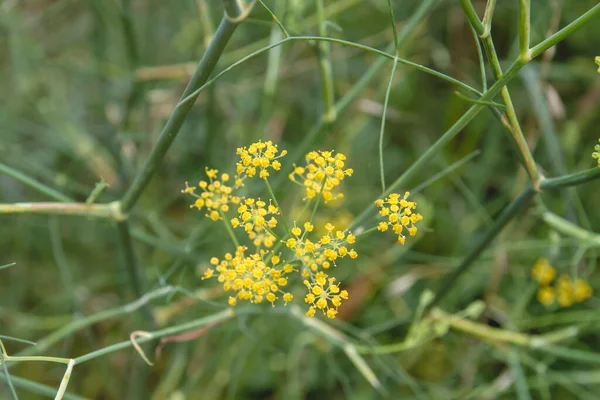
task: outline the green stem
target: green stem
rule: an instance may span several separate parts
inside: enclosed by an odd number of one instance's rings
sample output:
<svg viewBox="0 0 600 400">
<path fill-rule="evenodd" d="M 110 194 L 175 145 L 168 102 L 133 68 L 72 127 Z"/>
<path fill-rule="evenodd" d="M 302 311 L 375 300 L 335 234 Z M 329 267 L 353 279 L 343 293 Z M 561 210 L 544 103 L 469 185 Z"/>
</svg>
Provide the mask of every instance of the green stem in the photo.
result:
<svg viewBox="0 0 600 400">
<path fill-rule="evenodd" d="M 12 375 L 11 374 L 10 379 L 15 386 L 34 394 L 39 395 L 45 396 L 49 398 L 55 398 L 56 392 L 56 388 L 52 387 L 42 384 L 23 378 Z M 88 400 L 87 398 L 74 395 L 69 393 L 65 393 L 63 397 L 64 400 Z M 6 375 L 0 374 L 0 380 L 7 380 L 9 379 Z"/>
<path fill-rule="evenodd" d="M 126 219 L 126 216 L 122 214 L 119 205 L 119 201 L 103 204 L 73 203 L 56 203 L 48 202 L 26 203 L 0 204 L 0 214 L 30 214 L 53 215 L 64 215 L 81 216 L 105 218 L 112 219 L 116 221 L 122 221 Z"/>
<path fill-rule="evenodd" d="M 531 54 L 529 49 L 530 43 L 530 0 L 519 0 L 519 22 L 518 20 L 519 28 L 519 38 L 520 58 L 526 62 L 531 59 Z"/>
<path fill-rule="evenodd" d="M 164 297 L 176 291 L 174 287 L 170 286 L 166 286 L 147 293 L 135 301 L 121 306 L 106 310 L 101 311 L 95 314 L 75 320 L 70 323 L 63 326 L 37 342 L 35 346 L 29 347 L 16 355 L 18 356 L 28 356 L 42 353 L 48 350 L 62 339 L 68 336 L 97 323 L 135 312 L 155 299 Z"/>
<path fill-rule="evenodd" d="M 240 65 L 262 54 L 287 42 L 300 41 L 308 41 L 329 42 L 360 49 L 383 57 L 381 61 L 385 62 L 385 59 L 395 60 L 400 64 L 410 66 L 418 70 L 437 77 L 476 95 L 483 95 L 478 90 L 461 81 L 451 77 L 445 74 L 422 65 L 393 55 L 386 51 L 381 50 L 368 46 L 353 42 L 335 38 L 314 36 L 292 36 L 275 43 L 269 45 L 255 51 L 240 59 L 226 68 L 209 80 L 202 86 L 184 98 L 180 99 L 179 105 L 187 104 L 193 101 L 198 94 L 207 88 L 223 76 Z M 348 98 L 342 97 L 336 105 L 336 114 L 338 114 L 348 105 L 344 100 Z M 352 90 L 347 93 L 353 93 Z M 352 95 L 359 95 L 357 93 Z"/>
<path fill-rule="evenodd" d="M 479 18 L 470 0 L 460 0 L 464 11 L 471 25 L 475 30 L 479 36 L 483 35 L 485 28 L 483 24 Z"/>
<path fill-rule="evenodd" d="M 564 234 L 581 240 L 584 242 L 594 245 L 600 245 L 600 235 L 582 228 L 579 226 L 549 211 L 546 211 L 541 214 L 542 219 L 551 227 L 557 231 Z"/>
<path fill-rule="evenodd" d="M 334 123 L 337 117 L 335 106 L 334 89 L 332 73 L 332 67 L 330 57 L 330 47 L 328 41 L 319 41 L 317 45 L 317 51 L 319 63 L 319 67 L 322 83 L 322 92 L 325 108 L 324 118 L 327 123 Z M 325 37 L 327 34 L 323 0 L 316 0 L 316 11 L 318 22 L 318 32 L 321 37 Z"/>
<path fill-rule="evenodd" d="M 392 70 L 390 74 L 390 77 L 386 91 L 382 114 L 380 129 L 379 142 L 379 157 L 380 177 L 382 188 L 382 193 L 385 193 L 385 179 L 383 153 L 383 139 L 385 127 L 386 116 L 389 99 L 390 94 L 397 65 L 397 57 L 393 63 Z"/>
<path fill-rule="evenodd" d="M 116 224 L 118 243 L 121 251 L 123 268 L 127 272 L 129 283 L 133 290 L 135 297 L 138 298 L 142 296 L 144 284 L 144 278 L 136 259 L 133 248 L 130 232 L 129 224 L 125 221 L 121 221 Z"/>
<path fill-rule="evenodd" d="M 540 187 L 543 191 L 550 190 L 554 190 L 577 185 L 600 178 L 600 168 L 592 168 L 590 169 L 563 176 L 553 178 L 549 178 L 545 179 L 541 182 Z"/>
<path fill-rule="evenodd" d="M 479 36 L 483 39 L 489 35 L 491 31 L 491 29 L 492 19 L 496 3 L 496 0 L 488 0 L 484 14 L 484 17 L 482 22 L 484 26 L 484 32 Z"/>
<path fill-rule="evenodd" d="M 212 325 L 223 322 L 232 318 L 237 315 L 244 315 L 260 313 L 262 311 L 257 307 L 250 307 L 236 310 L 231 307 L 217 313 L 178 325 L 160 330 L 148 332 L 136 339 L 136 344 L 141 344 L 167 336 L 172 336 L 182 332 L 194 330 L 203 326 Z M 132 341 L 126 341 L 111 345 L 92 352 L 79 357 L 75 358 L 75 364 L 80 364 L 114 352 L 128 348 L 133 347 Z"/>
<path fill-rule="evenodd" d="M 437 293 L 435 298 L 428 306 L 429 309 L 438 304 L 443 298 L 447 296 L 450 291 L 456 287 L 456 283 L 459 278 L 466 273 L 473 263 L 492 241 L 502 230 L 521 210 L 527 206 L 535 194 L 535 191 L 531 188 L 527 188 L 511 203 L 503 211 L 476 246 L 465 258 L 459 266 L 453 271 L 449 277 L 444 280 L 444 285 L 441 290 Z"/>
<path fill-rule="evenodd" d="M 291 231 L 284 216 L 282 212 L 282 210 L 278 202 L 271 186 L 268 180 L 269 179 L 264 179 L 266 186 L 271 197 L 275 205 L 278 209 L 283 224 L 286 231 L 288 235 L 291 235 Z"/>
<path fill-rule="evenodd" d="M 129 212 L 134 206 L 152 178 L 181 128 L 198 95 L 191 96 L 191 101 L 182 104 L 181 102 L 176 106 L 163 129 L 157 142 L 134 181 L 123 197 L 121 206 L 124 213 Z M 199 64 L 183 93 L 181 99 L 185 98 L 204 84 L 213 70 L 225 47 L 229 41 L 238 24 L 230 20 L 230 17 L 223 16 L 218 28 Z M 225 2 L 228 7 L 227 11 L 231 13 L 231 2 Z"/>
<path fill-rule="evenodd" d="M 237 249 L 240 245 L 236 237 L 230 222 L 223 213 L 223 212 L 219 210 L 219 214 L 225 226 L 228 233 L 234 244 L 236 248 Z"/>
<path fill-rule="evenodd" d="M 53 189 L 46 185 L 41 183 L 17 170 L 5 164 L 0 162 L 0 172 L 15 179 L 49 197 L 57 201 L 62 202 L 73 202 L 73 199 Z"/>
<path fill-rule="evenodd" d="M 531 48 L 531 60 L 563 40 L 569 36 L 599 14 L 600 14 L 600 4 L 597 4 L 575 20 L 562 29 L 541 42 L 537 45 Z"/>
<path fill-rule="evenodd" d="M 501 89 L 502 97 L 506 106 L 506 113 L 510 123 L 510 131 L 519 149 L 523 161 L 534 188 L 538 188 L 540 176 L 535 162 L 523 134 L 507 87 L 506 86 Z M 500 80 L 503 74 L 497 54 L 489 31 L 482 40 L 491 66 L 496 79 Z M 471 25 L 480 36 L 484 34 L 485 28 L 477 16 L 470 0 L 461 0 L 461 4 L 466 15 Z M 527 25 L 527 57 L 522 56 L 520 60 L 523 65 L 527 63 L 530 59 L 528 52 L 529 34 L 529 14 L 524 12 L 521 8 L 520 18 L 520 22 Z M 529 1 L 527 0 L 520 0 L 521 4 Z M 520 28 L 520 38 L 524 37 L 523 36 Z"/>
<path fill-rule="evenodd" d="M 398 38 L 398 35 L 396 27 L 396 23 L 392 2 L 392 0 L 388 0 L 388 6 L 390 17 L 390 23 L 392 27 L 393 36 L 394 42 L 395 54 L 397 57 L 399 56 L 400 46 Z"/>
<path fill-rule="evenodd" d="M 437 153 L 465 128 L 470 121 L 485 107 L 480 104 L 475 104 L 457 121 L 433 144 L 395 181 L 391 184 L 383 195 L 386 196 L 393 192 L 398 188 L 406 185 L 418 172 L 436 157 Z M 518 72 L 522 68 L 523 64 L 518 60 L 507 70 L 505 74 L 486 91 L 480 100 L 485 101 L 491 100 Z M 373 212 L 376 204 L 372 203 L 353 221 L 349 229 L 363 223 Z"/>
</svg>

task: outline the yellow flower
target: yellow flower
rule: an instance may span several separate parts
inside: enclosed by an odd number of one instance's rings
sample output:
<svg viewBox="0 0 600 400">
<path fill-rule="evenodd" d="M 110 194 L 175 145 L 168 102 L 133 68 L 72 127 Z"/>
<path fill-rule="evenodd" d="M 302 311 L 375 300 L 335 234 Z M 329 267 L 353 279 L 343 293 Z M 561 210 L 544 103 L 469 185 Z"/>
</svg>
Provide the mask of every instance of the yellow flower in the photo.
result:
<svg viewBox="0 0 600 400">
<path fill-rule="evenodd" d="M 353 174 L 353 169 L 344 169 L 346 157 L 341 152 L 334 155 L 334 151 L 312 151 L 305 156 L 306 160 L 306 167 L 299 167 L 295 165 L 293 170 L 289 177 L 295 183 L 305 188 L 306 199 L 311 199 L 321 195 L 326 203 L 332 200 L 342 198 L 343 194 L 334 194 L 333 189 L 341 184 L 345 177 Z"/>
<path fill-rule="evenodd" d="M 545 258 L 539 258 L 534 265 L 532 269 L 531 274 L 534 279 L 539 282 L 540 285 L 547 285 L 555 278 L 556 274 L 556 270 L 550 265 L 549 261 Z"/>
<path fill-rule="evenodd" d="M 236 154 L 240 157 L 236 165 L 236 172 L 237 174 L 235 178 L 236 186 L 243 186 L 243 180 L 247 177 L 251 178 L 255 176 L 258 168 L 260 179 L 266 179 L 270 176 L 269 167 L 276 171 L 281 168 L 281 164 L 277 159 L 286 155 L 287 151 L 283 151 L 278 155 L 279 151 L 277 145 L 272 143 L 271 141 L 263 142 L 261 140 L 246 147 L 241 147 L 237 149 Z"/>
<path fill-rule="evenodd" d="M 592 158 L 596 159 L 598 164 L 598 167 L 600 167 L 600 144 L 596 144 L 594 148 L 595 151 L 592 154 Z M 600 138 L 599 141 L 600 143 Z"/>
<path fill-rule="evenodd" d="M 375 201 L 375 205 L 380 208 L 379 213 L 381 216 L 387 218 L 387 221 L 380 222 L 377 227 L 378 230 L 384 232 L 391 226 L 395 234 L 398 235 L 398 242 L 403 245 L 407 236 L 404 235 L 405 230 L 411 236 L 415 236 L 418 230 L 415 224 L 423 219 L 422 215 L 413 211 L 416 207 L 416 202 L 408 201 L 410 193 L 406 192 L 402 198 L 400 194 L 396 193 L 391 193 L 386 199 L 379 199 Z"/>
<path fill-rule="evenodd" d="M 554 303 L 554 302 L 556 295 L 554 288 L 553 288 L 549 286 L 542 286 L 538 289 L 537 293 L 537 297 L 538 301 L 544 305 L 548 306 Z"/>
<path fill-rule="evenodd" d="M 338 312 L 338 308 L 341 304 L 343 299 L 348 299 L 348 292 L 345 290 L 340 291 L 339 284 L 335 284 L 335 279 L 321 271 L 310 277 L 310 281 L 307 279 L 303 281 L 308 290 L 308 293 L 305 298 L 305 302 L 312 305 L 305 315 L 310 317 L 314 316 L 317 309 L 321 310 L 325 316 L 331 319 L 335 318 Z"/>
<path fill-rule="evenodd" d="M 221 220 L 221 214 L 230 210 L 230 204 L 238 204 L 242 200 L 237 196 L 232 195 L 233 189 L 225 184 L 229 179 L 229 174 L 221 174 L 221 180 L 216 179 L 218 176 L 218 170 L 206 168 L 206 174 L 210 181 L 200 181 L 198 186 L 203 192 L 199 194 L 195 194 L 196 187 L 190 187 L 186 181 L 186 186 L 181 193 L 187 193 L 196 198 L 195 203 L 189 207 L 194 207 L 200 210 L 205 208 L 207 211 L 206 216 L 214 221 Z"/>
<path fill-rule="evenodd" d="M 593 291 L 589 284 L 585 280 L 581 279 L 577 279 L 574 284 L 573 296 L 576 302 L 583 302 L 589 298 L 593 295 Z"/>
<path fill-rule="evenodd" d="M 271 204 L 268 205 L 259 198 L 247 198 L 237 207 L 238 217 L 231 220 L 232 227 L 236 228 L 243 227 L 251 239 L 255 239 L 253 233 L 259 233 L 265 231 L 266 227 L 273 229 L 277 224 L 277 220 L 274 216 L 279 214 L 279 209 Z M 268 221 L 267 218 L 270 215 L 271 217 Z"/>
<path fill-rule="evenodd" d="M 284 275 L 293 271 L 286 263 L 283 268 L 276 266 L 282 263 L 279 256 L 268 250 L 263 250 L 249 255 L 245 254 L 246 248 L 241 246 L 236 249 L 235 255 L 225 254 L 224 260 L 211 259 L 211 264 L 216 265 L 215 269 L 218 274 L 217 280 L 223 284 L 224 291 L 232 290 L 238 293 L 236 297 L 230 297 L 228 301 L 231 306 L 237 304 L 237 300 L 245 300 L 254 303 L 260 303 L 265 299 L 273 304 L 279 299 L 276 293 L 281 292 L 280 287 L 287 285 L 287 279 Z M 286 303 L 291 300 L 291 294 L 287 293 L 283 299 Z M 206 271 L 205 276 L 212 277 L 214 273 Z"/>
</svg>

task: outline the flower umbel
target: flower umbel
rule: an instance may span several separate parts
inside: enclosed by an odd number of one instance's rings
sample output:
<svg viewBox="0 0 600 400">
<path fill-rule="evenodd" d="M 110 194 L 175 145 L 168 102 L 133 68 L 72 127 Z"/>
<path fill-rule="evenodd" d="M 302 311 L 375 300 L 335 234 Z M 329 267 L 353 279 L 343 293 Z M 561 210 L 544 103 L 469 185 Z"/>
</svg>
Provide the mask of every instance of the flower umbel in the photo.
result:
<svg viewBox="0 0 600 400">
<path fill-rule="evenodd" d="M 311 306 L 305 314 L 311 317 L 315 315 L 317 309 L 321 310 L 329 319 L 334 319 L 338 312 L 338 308 L 344 300 L 348 299 L 348 292 L 345 290 L 340 290 L 339 285 L 334 282 L 337 280 L 321 271 L 314 275 L 311 283 L 309 280 L 303 280 L 308 289 L 308 293 L 305 297 L 305 302 Z"/>
<path fill-rule="evenodd" d="M 305 187 L 305 199 L 311 199 L 317 197 L 320 193 L 326 203 L 332 200 L 343 197 L 343 193 L 333 194 L 332 190 L 340 184 L 346 176 L 351 176 L 353 172 L 352 168 L 344 169 L 346 157 L 341 152 L 334 155 L 334 151 L 311 151 L 306 156 L 306 166 L 302 167 L 294 165 L 294 171 L 288 176 L 292 181 Z"/>
<path fill-rule="evenodd" d="M 386 198 L 375 201 L 376 206 L 380 208 L 379 214 L 387 219 L 387 221 L 380 222 L 377 227 L 379 231 L 386 231 L 390 226 L 398 237 L 398 242 L 404 245 L 406 237 L 403 232 L 407 231 L 410 236 L 415 236 L 417 232 L 417 228 L 415 224 L 423 219 L 422 215 L 413 211 L 416 207 L 416 202 L 406 200 L 411 194 L 406 191 L 403 197 L 397 193 L 392 193 Z"/>
<path fill-rule="evenodd" d="M 263 251 L 245 256 L 246 249 L 243 245 L 236 249 L 235 255 L 227 253 L 222 261 L 214 257 L 209 261 L 216 269 L 209 268 L 205 271 L 203 279 L 208 279 L 213 277 L 215 270 L 218 274 L 218 281 L 222 283 L 224 290 L 228 291 L 232 290 L 236 292 L 236 296 L 229 298 L 229 304 L 233 306 L 237 304 L 237 300 L 246 300 L 256 304 L 260 303 L 266 300 L 274 304 L 281 296 L 286 304 L 293 298 L 292 294 L 281 290 L 288 282 L 286 275 L 294 271 L 293 267 L 281 260 L 279 256 L 271 251 Z"/>
<path fill-rule="evenodd" d="M 229 203 L 236 204 L 240 203 L 240 198 L 232 195 L 233 188 L 225 184 L 230 178 L 228 174 L 221 174 L 219 181 L 218 176 L 218 170 L 206 168 L 206 174 L 208 177 L 209 181 L 200 181 L 198 186 L 203 192 L 196 195 L 196 187 L 190 187 L 186 181 L 186 188 L 182 190 L 182 193 L 187 193 L 197 198 L 195 203 L 189 207 L 195 207 L 200 210 L 204 208 L 207 210 L 206 216 L 214 221 L 221 219 L 220 213 L 229 211 Z"/>
<path fill-rule="evenodd" d="M 561 274 L 552 286 L 552 282 L 555 278 L 557 274 L 556 270 L 546 258 L 541 258 L 536 261 L 531 272 L 532 277 L 540 284 L 537 293 L 537 300 L 544 305 L 548 306 L 553 305 L 555 301 L 562 307 L 570 307 L 574 304 L 583 302 L 593 295 L 593 291 L 590 285 L 584 280 L 580 278 L 573 281 L 569 275 Z"/>
<path fill-rule="evenodd" d="M 278 156 L 279 151 L 277 146 L 270 141 L 264 142 L 260 140 L 252 144 L 248 147 L 241 147 L 237 149 L 236 154 L 240 157 L 240 161 L 236 165 L 236 171 L 237 175 L 235 181 L 236 187 L 243 186 L 243 180 L 247 177 L 254 177 L 258 173 L 260 178 L 265 179 L 270 175 L 269 170 L 270 168 L 276 171 L 280 170 L 281 164 L 277 159 L 287 154 L 287 150 L 283 150 Z"/>
<path fill-rule="evenodd" d="M 596 159 L 598 164 L 599 169 L 600 167 L 600 144 L 596 144 L 594 148 L 595 151 L 592 154 L 592 158 Z M 599 141 L 600 143 L 600 138 Z"/>
<path fill-rule="evenodd" d="M 279 214 L 278 208 L 269 203 L 268 204 L 260 199 L 246 198 L 242 204 L 238 207 L 237 211 L 239 214 L 238 218 L 233 218 L 231 221 L 232 226 L 235 228 L 243 226 L 247 233 L 264 231 L 267 228 L 272 229 L 277 226 L 277 219 L 273 216 Z"/>
</svg>

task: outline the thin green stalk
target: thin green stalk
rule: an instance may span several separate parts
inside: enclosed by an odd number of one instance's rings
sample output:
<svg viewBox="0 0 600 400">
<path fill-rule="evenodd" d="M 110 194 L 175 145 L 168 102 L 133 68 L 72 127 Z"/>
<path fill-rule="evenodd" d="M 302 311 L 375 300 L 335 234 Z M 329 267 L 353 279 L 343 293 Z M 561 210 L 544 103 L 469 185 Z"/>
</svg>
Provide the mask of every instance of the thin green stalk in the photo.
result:
<svg viewBox="0 0 600 400">
<path fill-rule="evenodd" d="M 486 69 L 482 46 L 478 37 L 477 33 L 473 27 L 471 27 L 477 51 L 479 64 L 482 83 L 482 88 L 483 92 L 487 91 L 487 82 Z"/>
<path fill-rule="evenodd" d="M 23 378 L 12 375 L 10 378 L 14 385 L 19 388 L 34 394 L 44 396 L 50 398 L 55 398 L 56 392 L 56 388 L 52 387 L 42 384 Z M 88 400 L 90 399 L 68 393 L 64 393 L 63 400 Z M 7 376 L 0 374 L 0 380 L 7 380 Z"/>
<path fill-rule="evenodd" d="M 223 222 L 230 237 L 236 248 L 236 249 L 240 246 L 239 242 L 236 237 L 230 222 L 227 218 L 222 211 L 219 210 L 219 214 Z"/>
<path fill-rule="evenodd" d="M 521 210 L 527 206 L 535 194 L 535 191 L 531 188 L 527 188 L 512 202 L 502 212 L 474 249 L 472 249 L 462 262 L 451 274 L 448 278 L 444 279 L 444 285 L 436 295 L 434 299 L 428 306 L 428 309 L 438 304 L 443 298 L 447 296 L 450 291 L 456 287 L 456 283 L 460 277 L 466 273 L 473 263 L 492 241 L 502 230 Z"/>
<path fill-rule="evenodd" d="M 484 14 L 484 16 L 482 22 L 484 26 L 484 32 L 479 36 L 483 39 L 489 35 L 491 31 L 491 29 L 492 19 L 496 3 L 496 0 L 488 0 Z"/>
<path fill-rule="evenodd" d="M 535 162 L 523 134 L 516 115 L 507 87 L 503 87 L 501 91 L 502 97 L 506 106 L 506 114 L 510 122 L 511 127 L 510 131 L 520 151 L 523 162 L 533 184 L 533 187 L 537 189 L 541 178 Z M 502 76 L 502 71 L 498 57 L 496 53 L 491 35 L 488 33 L 482 41 L 495 77 L 499 81 Z M 484 33 L 485 28 L 479 19 L 474 10 L 470 0 L 461 0 L 461 4 L 466 15 L 471 25 L 480 36 Z M 521 57 L 520 60 L 524 66 L 529 61 L 530 57 Z M 526 23 L 530 23 L 528 17 Z"/>
<path fill-rule="evenodd" d="M 541 191 L 562 189 L 563 188 L 582 184 L 600 178 L 600 168 L 592 168 L 590 169 L 563 176 L 552 178 L 547 178 L 542 181 L 540 187 L 543 190 Z"/>
<path fill-rule="evenodd" d="M 198 95 L 190 96 L 191 101 L 182 104 L 181 102 L 176 106 L 163 129 L 157 142 L 134 181 L 125 194 L 121 204 L 121 208 L 125 214 L 132 209 L 147 186 L 158 168 L 161 164 L 164 157 L 181 128 Z M 225 47 L 229 41 L 238 24 L 225 15 L 222 19 L 212 40 L 182 95 L 182 99 L 186 98 L 204 84 L 213 70 Z"/>
<path fill-rule="evenodd" d="M 18 400 L 19 399 L 15 389 L 13 385 L 12 379 L 7 367 L 7 360 L 5 359 L 4 352 L 0 350 L 0 363 L 2 366 L 4 372 L 4 376 L 5 378 L 11 394 L 14 400 Z"/>
<path fill-rule="evenodd" d="M 46 185 L 41 183 L 17 170 L 1 162 L 0 163 L 0 172 L 15 179 L 45 195 L 57 201 L 62 202 L 74 202 L 73 199 L 53 189 Z"/>
<path fill-rule="evenodd" d="M 238 315 L 256 314 L 262 312 L 258 307 L 248 307 L 236 310 L 232 308 L 228 308 L 224 310 L 214 314 L 191 321 L 160 330 L 148 332 L 146 332 L 135 340 L 138 345 L 167 336 L 172 336 L 184 332 L 193 330 L 203 326 L 212 325 L 226 321 Z M 105 347 L 76 358 L 75 359 L 75 365 L 80 364 L 106 355 L 114 352 L 133 347 L 132 341 L 128 340 Z"/>
<path fill-rule="evenodd" d="M 519 0 L 519 18 L 518 23 L 520 58 L 527 62 L 531 59 L 531 55 L 529 47 L 530 45 L 530 8 L 531 10 L 530 0 Z"/>
<path fill-rule="evenodd" d="M 582 228 L 579 226 L 549 211 L 544 211 L 541 215 L 542 219 L 551 227 L 555 230 L 566 235 L 579 239 L 584 242 L 594 245 L 600 245 L 600 235 Z"/>
<path fill-rule="evenodd" d="M 286 220 L 286 219 L 282 213 L 282 210 L 278 202 L 271 186 L 268 180 L 269 179 L 264 179 L 266 186 L 271 197 L 280 214 L 281 219 L 285 229 L 288 235 L 291 235 L 291 231 Z"/>
<path fill-rule="evenodd" d="M 51 215 L 61 215 L 82 216 L 103 218 L 112 219 L 116 221 L 123 221 L 127 217 L 121 213 L 119 201 L 102 204 L 74 203 L 56 203 L 48 202 L 26 203 L 0 204 L 0 214 L 28 214 Z"/>
<path fill-rule="evenodd" d="M 257 0 L 270 15 L 285 37 L 290 37 L 290 35 L 288 32 L 276 16 L 270 9 L 262 0 Z"/>
<path fill-rule="evenodd" d="M 335 106 L 335 102 L 332 67 L 330 57 L 330 44 L 326 41 L 319 41 L 317 44 L 317 50 L 319 67 L 322 83 L 322 94 L 325 108 L 325 112 L 323 115 L 324 120 L 328 123 L 334 123 L 337 117 Z M 323 0 L 316 0 L 316 13 L 318 21 L 318 28 L 319 36 L 323 37 L 327 36 L 325 14 Z"/>
<path fill-rule="evenodd" d="M 479 104 L 475 104 L 457 121 L 433 144 L 398 178 L 388 188 L 384 195 L 388 195 L 398 188 L 404 186 L 428 163 L 434 159 L 438 152 L 466 127 L 469 122 L 485 107 Z M 516 75 L 523 65 L 521 62 L 517 61 L 508 69 L 501 79 L 495 82 L 486 93 L 482 96 L 480 100 L 487 101 L 491 99 Z M 375 206 L 372 202 L 362 213 L 358 215 L 349 228 L 350 229 L 364 222 L 375 210 Z"/>
<path fill-rule="evenodd" d="M 379 158 L 380 176 L 382 188 L 382 193 L 385 193 L 385 176 L 383 154 L 383 138 L 385 129 L 385 125 L 387 109 L 389 101 L 389 97 L 393 83 L 394 75 L 396 70 L 397 64 L 397 58 L 395 58 L 393 63 L 392 70 L 390 74 L 390 77 L 386 91 L 382 114 L 380 129 L 379 142 Z"/>
<path fill-rule="evenodd" d="M 460 0 L 464 11 L 470 23 L 473 28 L 477 33 L 480 37 L 484 32 L 485 28 L 483 24 L 479 18 L 470 0 Z"/>
<path fill-rule="evenodd" d="M 125 221 L 121 221 L 116 224 L 117 234 L 117 239 L 121 253 L 123 266 L 127 273 L 129 282 L 133 290 L 135 297 L 138 298 L 142 296 L 144 288 L 144 278 L 136 259 L 133 248 L 130 232 L 129 224 Z"/>
<path fill-rule="evenodd" d="M 400 44 L 398 39 L 398 35 L 396 27 L 396 23 L 392 2 L 392 0 L 388 0 L 388 8 L 390 16 L 390 23 L 392 27 L 393 38 L 394 42 L 395 54 L 397 58 L 399 55 L 400 48 Z"/>
<path fill-rule="evenodd" d="M 209 80 L 202 86 L 184 98 L 180 99 L 179 105 L 187 104 L 193 101 L 198 94 L 210 86 L 224 75 L 240 65 L 266 52 L 287 42 L 300 41 L 307 41 L 330 42 L 350 47 L 352 47 L 381 56 L 385 59 L 395 60 L 401 64 L 410 66 L 420 71 L 430 74 L 457 86 L 466 91 L 479 96 L 482 95 L 478 90 L 465 83 L 440 72 L 427 67 L 393 55 L 388 52 L 384 51 L 368 46 L 353 42 L 335 38 L 314 36 L 293 36 L 284 39 L 276 43 L 271 44 L 255 51 L 240 59 L 226 68 Z M 338 114 L 349 104 L 345 103 L 344 97 L 336 104 L 336 113 Z"/>
<path fill-rule="evenodd" d="M 46 352 L 55 344 L 64 338 L 79 331 L 97 323 L 135 312 L 155 299 L 164 297 L 176 291 L 174 287 L 170 286 L 166 286 L 147 293 L 135 301 L 121 306 L 106 310 L 101 311 L 92 315 L 75 320 L 39 340 L 35 346 L 29 347 L 15 355 L 24 356 L 34 355 Z"/>
<path fill-rule="evenodd" d="M 3 265 L 0 265 L 0 270 L 12 267 L 16 265 L 16 263 L 14 262 L 12 263 L 7 264 Z M 1 335 L 0 337 L 1 339 Z"/>
<path fill-rule="evenodd" d="M 569 36 L 599 14 L 600 14 L 600 4 L 597 4 L 575 20 L 557 32 L 541 42 L 537 45 L 531 48 L 531 59 L 532 59 L 540 55 L 550 48 L 554 46 Z"/>
</svg>

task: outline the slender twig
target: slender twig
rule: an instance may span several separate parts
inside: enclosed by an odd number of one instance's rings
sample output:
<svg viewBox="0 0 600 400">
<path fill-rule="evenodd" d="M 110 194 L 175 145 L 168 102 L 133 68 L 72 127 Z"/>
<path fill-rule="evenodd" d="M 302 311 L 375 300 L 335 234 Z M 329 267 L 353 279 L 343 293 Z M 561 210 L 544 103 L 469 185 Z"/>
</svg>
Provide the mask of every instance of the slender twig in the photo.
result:
<svg viewBox="0 0 600 400">
<path fill-rule="evenodd" d="M 317 50 L 319 69 L 322 82 L 322 93 L 325 109 L 323 116 L 324 120 L 328 123 L 334 123 L 337 117 L 335 103 L 332 67 L 330 57 L 330 44 L 326 41 L 319 41 L 316 46 Z M 325 37 L 327 33 L 324 6 L 324 0 L 316 0 L 316 13 L 318 21 L 318 32 L 321 37 Z"/>
<path fill-rule="evenodd" d="M 525 61 L 529 61 L 531 59 L 531 55 L 529 47 L 530 45 L 530 10 L 531 9 L 530 0 L 519 0 L 519 19 L 518 23 L 519 29 L 519 40 L 520 58 Z"/>
<path fill-rule="evenodd" d="M 557 231 L 566 235 L 579 239 L 584 242 L 594 245 L 600 245 L 600 234 L 586 230 L 575 224 L 549 211 L 544 211 L 541 215 L 542 219 L 551 227 Z"/>
<path fill-rule="evenodd" d="M 494 223 L 480 240 L 476 247 L 472 249 L 462 262 L 451 274 L 448 278 L 444 279 L 444 284 L 442 288 L 436 295 L 434 299 L 428 306 L 429 309 L 439 303 L 452 289 L 456 287 L 456 283 L 460 277 L 466 273 L 473 263 L 492 241 L 513 218 L 529 204 L 535 193 L 531 188 L 527 188 L 509 205 L 501 213 Z"/>
<path fill-rule="evenodd" d="M 122 214 L 119 206 L 120 202 L 115 202 L 100 204 L 76 203 L 64 203 L 38 202 L 36 203 L 24 203 L 0 204 L 0 214 L 20 214 L 67 215 L 95 217 L 112 219 L 116 221 L 122 221 L 126 219 L 126 216 Z"/>
<path fill-rule="evenodd" d="M 133 183 L 124 195 L 121 206 L 124 213 L 129 212 L 137 202 L 144 190 L 146 188 L 180 130 L 195 101 L 191 101 L 182 104 L 181 100 L 173 111 L 149 156 Z M 224 15 L 211 41 L 194 74 L 190 80 L 182 95 L 182 99 L 186 98 L 206 82 L 238 24 L 232 21 L 230 16 Z M 198 95 L 191 95 L 190 99 L 195 100 Z M 231 14 L 231 4 L 227 11 Z"/>
<path fill-rule="evenodd" d="M 57 201 L 64 202 L 73 202 L 73 199 L 53 189 L 46 185 L 41 183 L 19 171 L 5 164 L 0 162 L 0 172 L 17 180 L 47 196 Z"/>
<path fill-rule="evenodd" d="M 396 70 L 397 64 L 397 59 L 394 60 L 388 84 L 386 91 L 381 120 L 379 140 L 379 157 L 380 177 L 382 189 L 382 193 L 385 193 L 385 176 L 383 154 L 383 140 L 385 128 L 387 109 L 389 101 L 389 97 L 393 83 L 394 75 Z"/>
<path fill-rule="evenodd" d="M 151 302 L 153 300 L 164 297 L 176 291 L 174 287 L 170 286 L 166 286 L 147 293 L 138 299 L 130 303 L 110 309 L 104 310 L 92 315 L 75 320 L 70 323 L 63 326 L 37 342 L 36 346 L 29 347 L 17 354 L 19 356 L 36 355 L 44 352 L 64 338 L 83 329 L 100 322 L 135 312 Z"/>
</svg>

